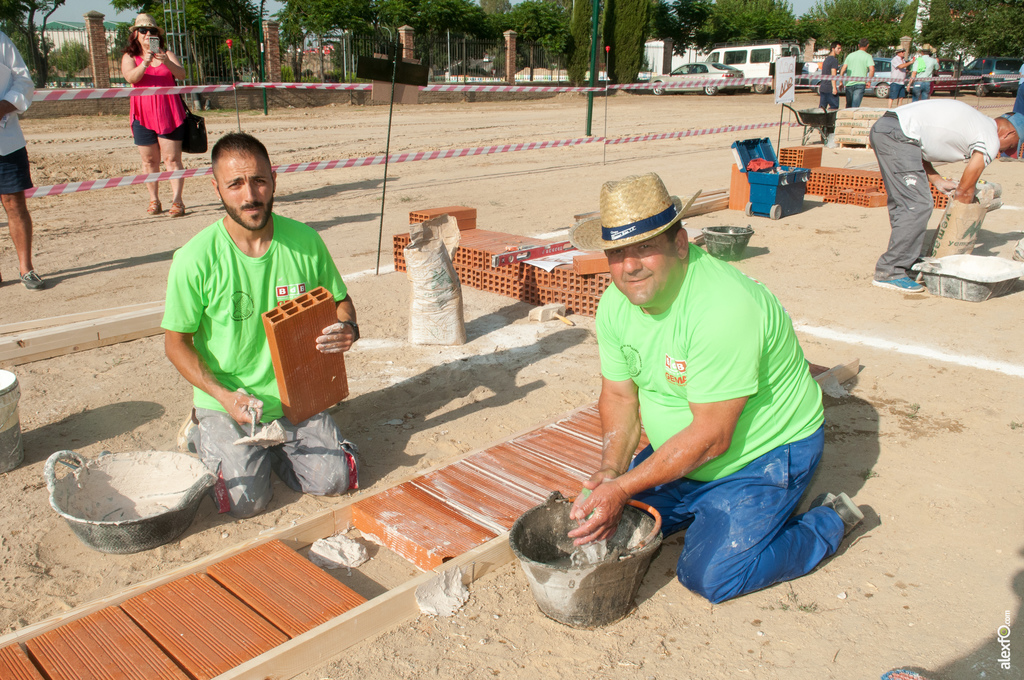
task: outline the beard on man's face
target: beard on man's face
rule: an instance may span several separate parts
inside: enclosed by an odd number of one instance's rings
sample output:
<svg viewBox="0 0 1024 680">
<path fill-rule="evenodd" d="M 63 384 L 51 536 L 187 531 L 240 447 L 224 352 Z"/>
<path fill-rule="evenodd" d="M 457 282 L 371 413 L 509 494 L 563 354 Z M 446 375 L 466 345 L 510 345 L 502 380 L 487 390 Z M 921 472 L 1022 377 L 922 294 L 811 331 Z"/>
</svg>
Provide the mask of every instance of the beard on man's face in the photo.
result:
<svg viewBox="0 0 1024 680">
<path fill-rule="evenodd" d="M 272 213 L 273 201 L 273 195 L 266 203 L 256 202 L 243 203 L 237 210 L 229 206 L 222 198 L 222 204 L 227 213 L 237 224 L 250 231 L 259 231 L 265 227 L 269 220 Z M 241 211 L 260 207 L 260 212 L 253 216 L 249 216 Z"/>
</svg>

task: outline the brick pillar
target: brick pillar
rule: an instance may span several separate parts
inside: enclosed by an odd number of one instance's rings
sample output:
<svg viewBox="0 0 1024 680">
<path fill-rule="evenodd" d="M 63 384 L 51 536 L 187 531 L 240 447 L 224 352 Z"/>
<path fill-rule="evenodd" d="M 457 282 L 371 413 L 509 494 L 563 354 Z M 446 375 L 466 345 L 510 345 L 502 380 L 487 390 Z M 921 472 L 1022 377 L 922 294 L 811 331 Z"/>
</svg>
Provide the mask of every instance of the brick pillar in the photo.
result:
<svg viewBox="0 0 1024 680">
<path fill-rule="evenodd" d="M 663 41 L 663 48 L 661 72 L 662 75 L 671 74 L 672 69 L 674 42 L 671 38 L 665 38 Z"/>
<path fill-rule="evenodd" d="M 90 62 L 93 79 L 93 87 L 98 88 L 109 88 L 111 84 L 107 52 L 106 33 L 103 22 L 105 14 L 95 11 L 90 11 L 84 15 L 89 45 Z"/>
<path fill-rule="evenodd" d="M 506 80 L 509 85 L 515 85 L 516 61 L 516 38 L 517 34 L 512 30 L 504 31 L 506 54 Z"/>
<path fill-rule="evenodd" d="M 415 59 L 414 52 L 414 29 L 408 25 L 404 25 L 398 29 L 400 42 L 402 47 L 402 53 L 401 57 L 403 61 L 411 61 Z"/>
<path fill-rule="evenodd" d="M 268 20 L 263 22 L 263 30 L 265 49 L 265 76 L 269 82 L 277 83 L 281 81 L 281 55 L 279 41 L 279 26 L 278 22 Z"/>
<path fill-rule="evenodd" d="M 816 44 L 816 39 L 812 37 L 805 42 L 803 57 L 805 63 L 809 63 L 814 60 L 814 56 Z"/>
</svg>

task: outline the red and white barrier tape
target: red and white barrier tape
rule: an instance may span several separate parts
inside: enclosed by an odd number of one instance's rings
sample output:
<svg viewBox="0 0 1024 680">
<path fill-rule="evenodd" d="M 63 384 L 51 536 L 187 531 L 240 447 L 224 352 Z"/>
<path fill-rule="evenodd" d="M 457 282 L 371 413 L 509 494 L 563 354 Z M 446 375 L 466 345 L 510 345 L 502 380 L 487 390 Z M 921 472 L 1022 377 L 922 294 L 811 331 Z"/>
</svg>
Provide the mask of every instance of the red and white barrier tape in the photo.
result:
<svg viewBox="0 0 1024 680">
<path fill-rule="evenodd" d="M 160 95 L 166 95 L 231 91 L 235 89 L 234 85 L 188 86 L 160 87 L 146 87 L 140 88 L 124 87 L 100 89 L 76 89 L 36 90 L 33 96 L 33 101 L 56 101 L 100 99 Z"/>
<path fill-rule="evenodd" d="M 226 92 L 238 89 L 270 89 L 366 91 L 373 87 L 368 83 L 245 83 L 235 84 L 141 88 L 125 87 L 99 89 L 95 88 L 49 90 L 39 90 L 34 93 L 33 101 L 59 101 L 101 99 L 145 96 Z M 428 85 L 419 89 L 428 92 L 597 92 L 607 90 L 643 90 L 680 84 L 685 84 L 690 87 L 701 87 L 726 84 L 735 85 L 772 85 L 772 78 L 725 78 L 675 79 L 671 78 L 662 81 L 621 84 L 610 84 L 604 87 L 443 84 Z M 826 76 L 800 74 L 797 79 L 805 81 L 813 78 L 816 82 L 835 80 L 846 82 L 869 82 L 873 84 L 891 81 L 878 77 Z M 948 76 L 922 78 L 917 80 L 938 82 L 957 80 Z M 960 81 L 977 81 L 981 76 L 961 76 Z M 1020 76 L 1008 76 L 1004 79 L 1012 79 Z"/>
<path fill-rule="evenodd" d="M 654 133 L 643 135 L 617 138 L 604 140 L 607 145 L 660 140 L 664 139 L 681 138 L 746 130 L 779 127 L 780 123 L 776 122 L 766 123 L 748 124 L 698 129 L 666 133 Z M 795 123 L 784 123 L 781 125 L 800 126 Z"/>
<path fill-rule="evenodd" d="M 26 197 L 42 197 L 137 185 L 146 183 L 203 176 L 212 174 L 212 167 L 199 168 L 69 183 L 36 187 L 25 191 Z M 391 154 L 389 163 L 399 163 L 432 160 L 565 147 L 605 141 L 602 137 L 581 138 L 466 148 Z M 273 168 L 278 173 L 302 172 L 379 165 L 384 163 L 385 155 L 366 157 L 280 165 Z"/>
</svg>

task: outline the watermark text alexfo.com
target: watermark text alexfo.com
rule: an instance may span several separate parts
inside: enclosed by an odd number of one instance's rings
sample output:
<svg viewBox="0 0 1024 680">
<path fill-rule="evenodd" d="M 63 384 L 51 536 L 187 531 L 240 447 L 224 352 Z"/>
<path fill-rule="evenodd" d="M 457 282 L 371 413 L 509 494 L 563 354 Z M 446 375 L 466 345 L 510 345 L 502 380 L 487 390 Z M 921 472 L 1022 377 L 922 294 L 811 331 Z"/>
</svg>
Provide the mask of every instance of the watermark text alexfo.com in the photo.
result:
<svg viewBox="0 0 1024 680">
<path fill-rule="evenodd" d="M 1001 669 L 1011 670 L 1010 641 L 1010 632 L 1011 612 L 1006 610 L 1004 624 L 997 627 L 997 639 L 1000 645 L 1000 652 L 998 656 L 999 665 Z"/>
</svg>

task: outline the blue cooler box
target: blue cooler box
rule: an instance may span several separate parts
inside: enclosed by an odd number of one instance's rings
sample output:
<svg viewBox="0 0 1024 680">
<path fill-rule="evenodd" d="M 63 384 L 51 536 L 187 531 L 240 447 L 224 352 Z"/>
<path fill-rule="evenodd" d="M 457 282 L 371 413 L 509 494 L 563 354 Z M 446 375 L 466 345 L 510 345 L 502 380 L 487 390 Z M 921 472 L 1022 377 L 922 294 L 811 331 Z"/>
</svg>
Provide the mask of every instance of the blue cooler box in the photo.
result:
<svg viewBox="0 0 1024 680">
<path fill-rule="evenodd" d="M 745 213 L 749 216 L 754 215 L 775 219 L 802 212 L 803 202 L 810 173 L 810 169 L 779 166 L 772 144 L 767 137 L 736 141 L 731 145 L 738 167 L 746 174 L 750 189 L 750 201 L 746 207 Z M 749 161 L 755 158 L 763 158 L 774 164 L 771 170 L 759 172 L 747 172 L 746 168 Z"/>
</svg>

